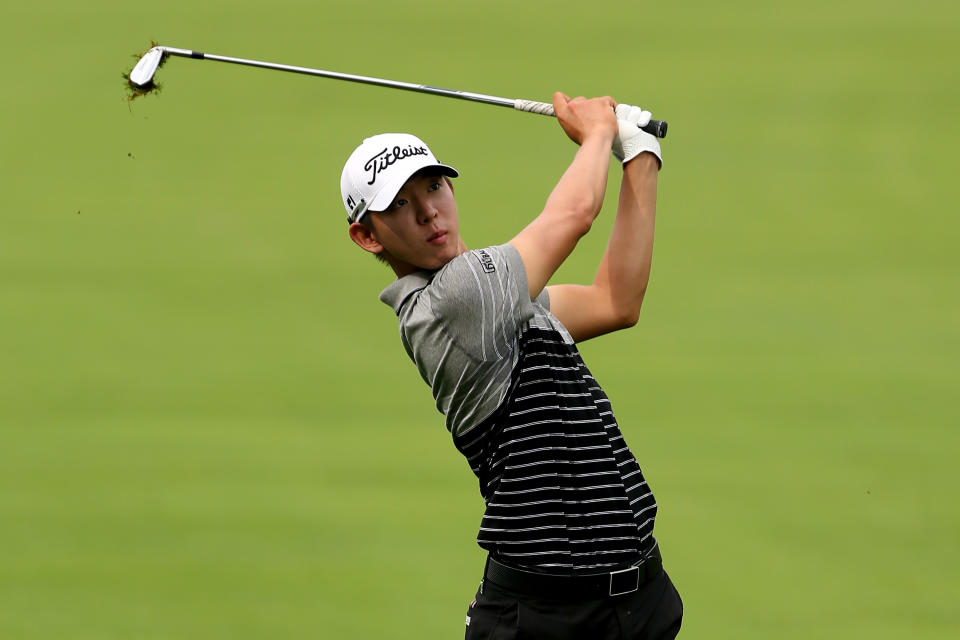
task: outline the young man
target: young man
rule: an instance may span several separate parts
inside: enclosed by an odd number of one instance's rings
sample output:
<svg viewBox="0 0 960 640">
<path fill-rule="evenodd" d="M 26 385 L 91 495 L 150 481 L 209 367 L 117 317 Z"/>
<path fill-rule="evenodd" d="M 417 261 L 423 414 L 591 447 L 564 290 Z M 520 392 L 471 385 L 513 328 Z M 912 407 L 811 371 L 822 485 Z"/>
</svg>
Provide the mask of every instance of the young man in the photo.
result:
<svg viewBox="0 0 960 640">
<path fill-rule="evenodd" d="M 388 263 L 398 277 L 379 297 L 397 312 L 403 346 L 430 387 L 455 443 L 477 476 L 486 505 L 477 540 L 488 553 L 483 582 L 467 614 L 466 638 L 674 638 L 680 629 L 682 602 L 664 570 L 653 530 L 657 504 L 621 434 L 607 398 L 582 361 L 574 343 L 636 324 L 650 272 L 660 148 L 657 139 L 639 129 L 649 121 L 650 113 L 606 98 L 572 99 L 558 92 L 553 100 L 560 126 L 580 148 L 550 195 L 542 212 L 509 243 L 469 252 L 460 237 L 452 181 L 458 171 L 438 162 L 424 142 L 408 134 L 385 134 L 368 139 L 352 153 L 343 170 L 341 188 L 353 242 Z M 546 285 L 597 217 L 604 197 L 611 152 L 623 162 L 624 171 L 614 228 L 592 285 Z"/>
</svg>

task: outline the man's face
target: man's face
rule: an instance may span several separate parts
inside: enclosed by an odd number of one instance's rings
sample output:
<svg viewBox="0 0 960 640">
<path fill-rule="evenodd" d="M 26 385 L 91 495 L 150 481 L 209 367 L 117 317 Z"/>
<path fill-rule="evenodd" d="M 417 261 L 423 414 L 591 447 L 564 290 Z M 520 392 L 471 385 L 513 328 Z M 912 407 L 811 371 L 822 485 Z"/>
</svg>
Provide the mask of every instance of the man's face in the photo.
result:
<svg viewBox="0 0 960 640">
<path fill-rule="evenodd" d="M 435 270 L 441 267 L 463 251 L 459 233 L 458 213 L 451 183 L 444 176 L 418 172 L 408 180 L 387 209 L 381 212 L 368 212 L 368 219 L 377 240 L 384 248 L 384 255 L 396 271 L 412 272 L 417 269 Z"/>
</svg>

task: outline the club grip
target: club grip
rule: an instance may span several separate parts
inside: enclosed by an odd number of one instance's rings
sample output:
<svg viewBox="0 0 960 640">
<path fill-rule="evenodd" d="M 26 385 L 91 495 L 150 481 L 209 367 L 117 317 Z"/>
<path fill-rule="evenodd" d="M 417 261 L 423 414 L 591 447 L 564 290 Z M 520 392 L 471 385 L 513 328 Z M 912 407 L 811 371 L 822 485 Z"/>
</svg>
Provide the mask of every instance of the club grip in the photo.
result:
<svg viewBox="0 0 960 640">
<path fill-rule="evenodd" d="M 666 137 L 668 125 L 667 121 L 651 119 L 648 124 L 641 128 L 642 130 L 661 139 Z"/>
<path fill-rule="evenodd" d="M 514 109 L 551 116 L 555 116 L 553 105 L 548 103 L 518 99 L 514 103 Z M 667 121 L 651 119 L 649 123 L 642 128 L 642 130 L 661 139 L 666 137 L 668 125 Z"/>
</svg>

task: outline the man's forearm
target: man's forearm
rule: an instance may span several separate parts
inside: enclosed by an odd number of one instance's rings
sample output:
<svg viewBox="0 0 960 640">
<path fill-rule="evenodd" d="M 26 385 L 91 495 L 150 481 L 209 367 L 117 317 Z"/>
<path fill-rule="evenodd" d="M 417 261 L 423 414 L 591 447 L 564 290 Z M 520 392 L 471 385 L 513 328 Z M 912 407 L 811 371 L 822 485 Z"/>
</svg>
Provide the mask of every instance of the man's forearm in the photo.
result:
<svg viewBox="0 0 960 640">
<path fill-rule="evenodd" d="M 577 212 L 592 222 L 602 207 L 606 186 L 610 153 L 610 142 L 604 136 L 597 136 L 584 141 L 578 150 L 571 164 L 565 172 L 549 196 L 544 211 L 566 211 Z"/>
<path fill-rule="evenodd" d="M 530 296 L 535 299 L 560 265 L 567 259 L 581 237 L 588 232 L 602 205 L 609 167 L 610 147 L 614 132 L 606 131 L 590 136 L 583 141 L 574 159 L 550 195 L 543 211 L 519 234 L 509 241 L 520 254 L 524 263 Z"/>
<path fill-rule="evenodd" d="M 626 164 L 620 191 L 618 209 L 611 236 L 593 284 L 608 292 L 612 305 L 627 325 L 636 324 L 650 275 L 653 247 L 657 190 L 658 164 L 656 157 L 649 153 L 643 153 Z"/>
</svg>

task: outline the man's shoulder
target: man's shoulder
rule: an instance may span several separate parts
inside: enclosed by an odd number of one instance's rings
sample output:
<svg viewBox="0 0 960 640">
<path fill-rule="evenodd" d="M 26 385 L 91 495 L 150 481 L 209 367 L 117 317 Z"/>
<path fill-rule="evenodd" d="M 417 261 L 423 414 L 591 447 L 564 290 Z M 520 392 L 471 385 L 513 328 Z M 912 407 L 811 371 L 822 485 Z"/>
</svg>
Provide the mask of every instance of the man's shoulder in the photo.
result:
<svg viewBox="0 0 960 640">
<path fill-rule="evenodd" d="M 440 299 L 455 298 L 459 292 L 471 292 L 485 279 L 495 278 L 502 279 L 522 268 L 522 262 L 518 252 L 510 244 L 504 244 L 466 251 L 452 259 L 436 271 L 421 270 L 399 278 L 384 289 L 378 298 L 392 308 L 398 316 L 403 307 L 412 297 L 421 293 L 428 288 Z"/>
<path fill-rule="evenodd" d="M 465 283 L 474 285 L 485 279 L 505 279 L 516 272 L 518 268 L 522 268 L 522 261 L 517 250 L 508 244 L 503 244 L 465 251 L 449 262 L 436 273 L 432 285 L 438 287 L 455 287 Z"/>
<path fill-rule="evenodd" d="M 465 260 L 458 266 L 468 266 L 473 269 L 478 269 L 481 273 L 491 274 L 495 273 L 500 269 L 509 269 L 514 267 L 516 261 L 519 257 L 519 253 L 510 244 L 502 244 L 468 251 L 457 257 Z"/>
</svg>

